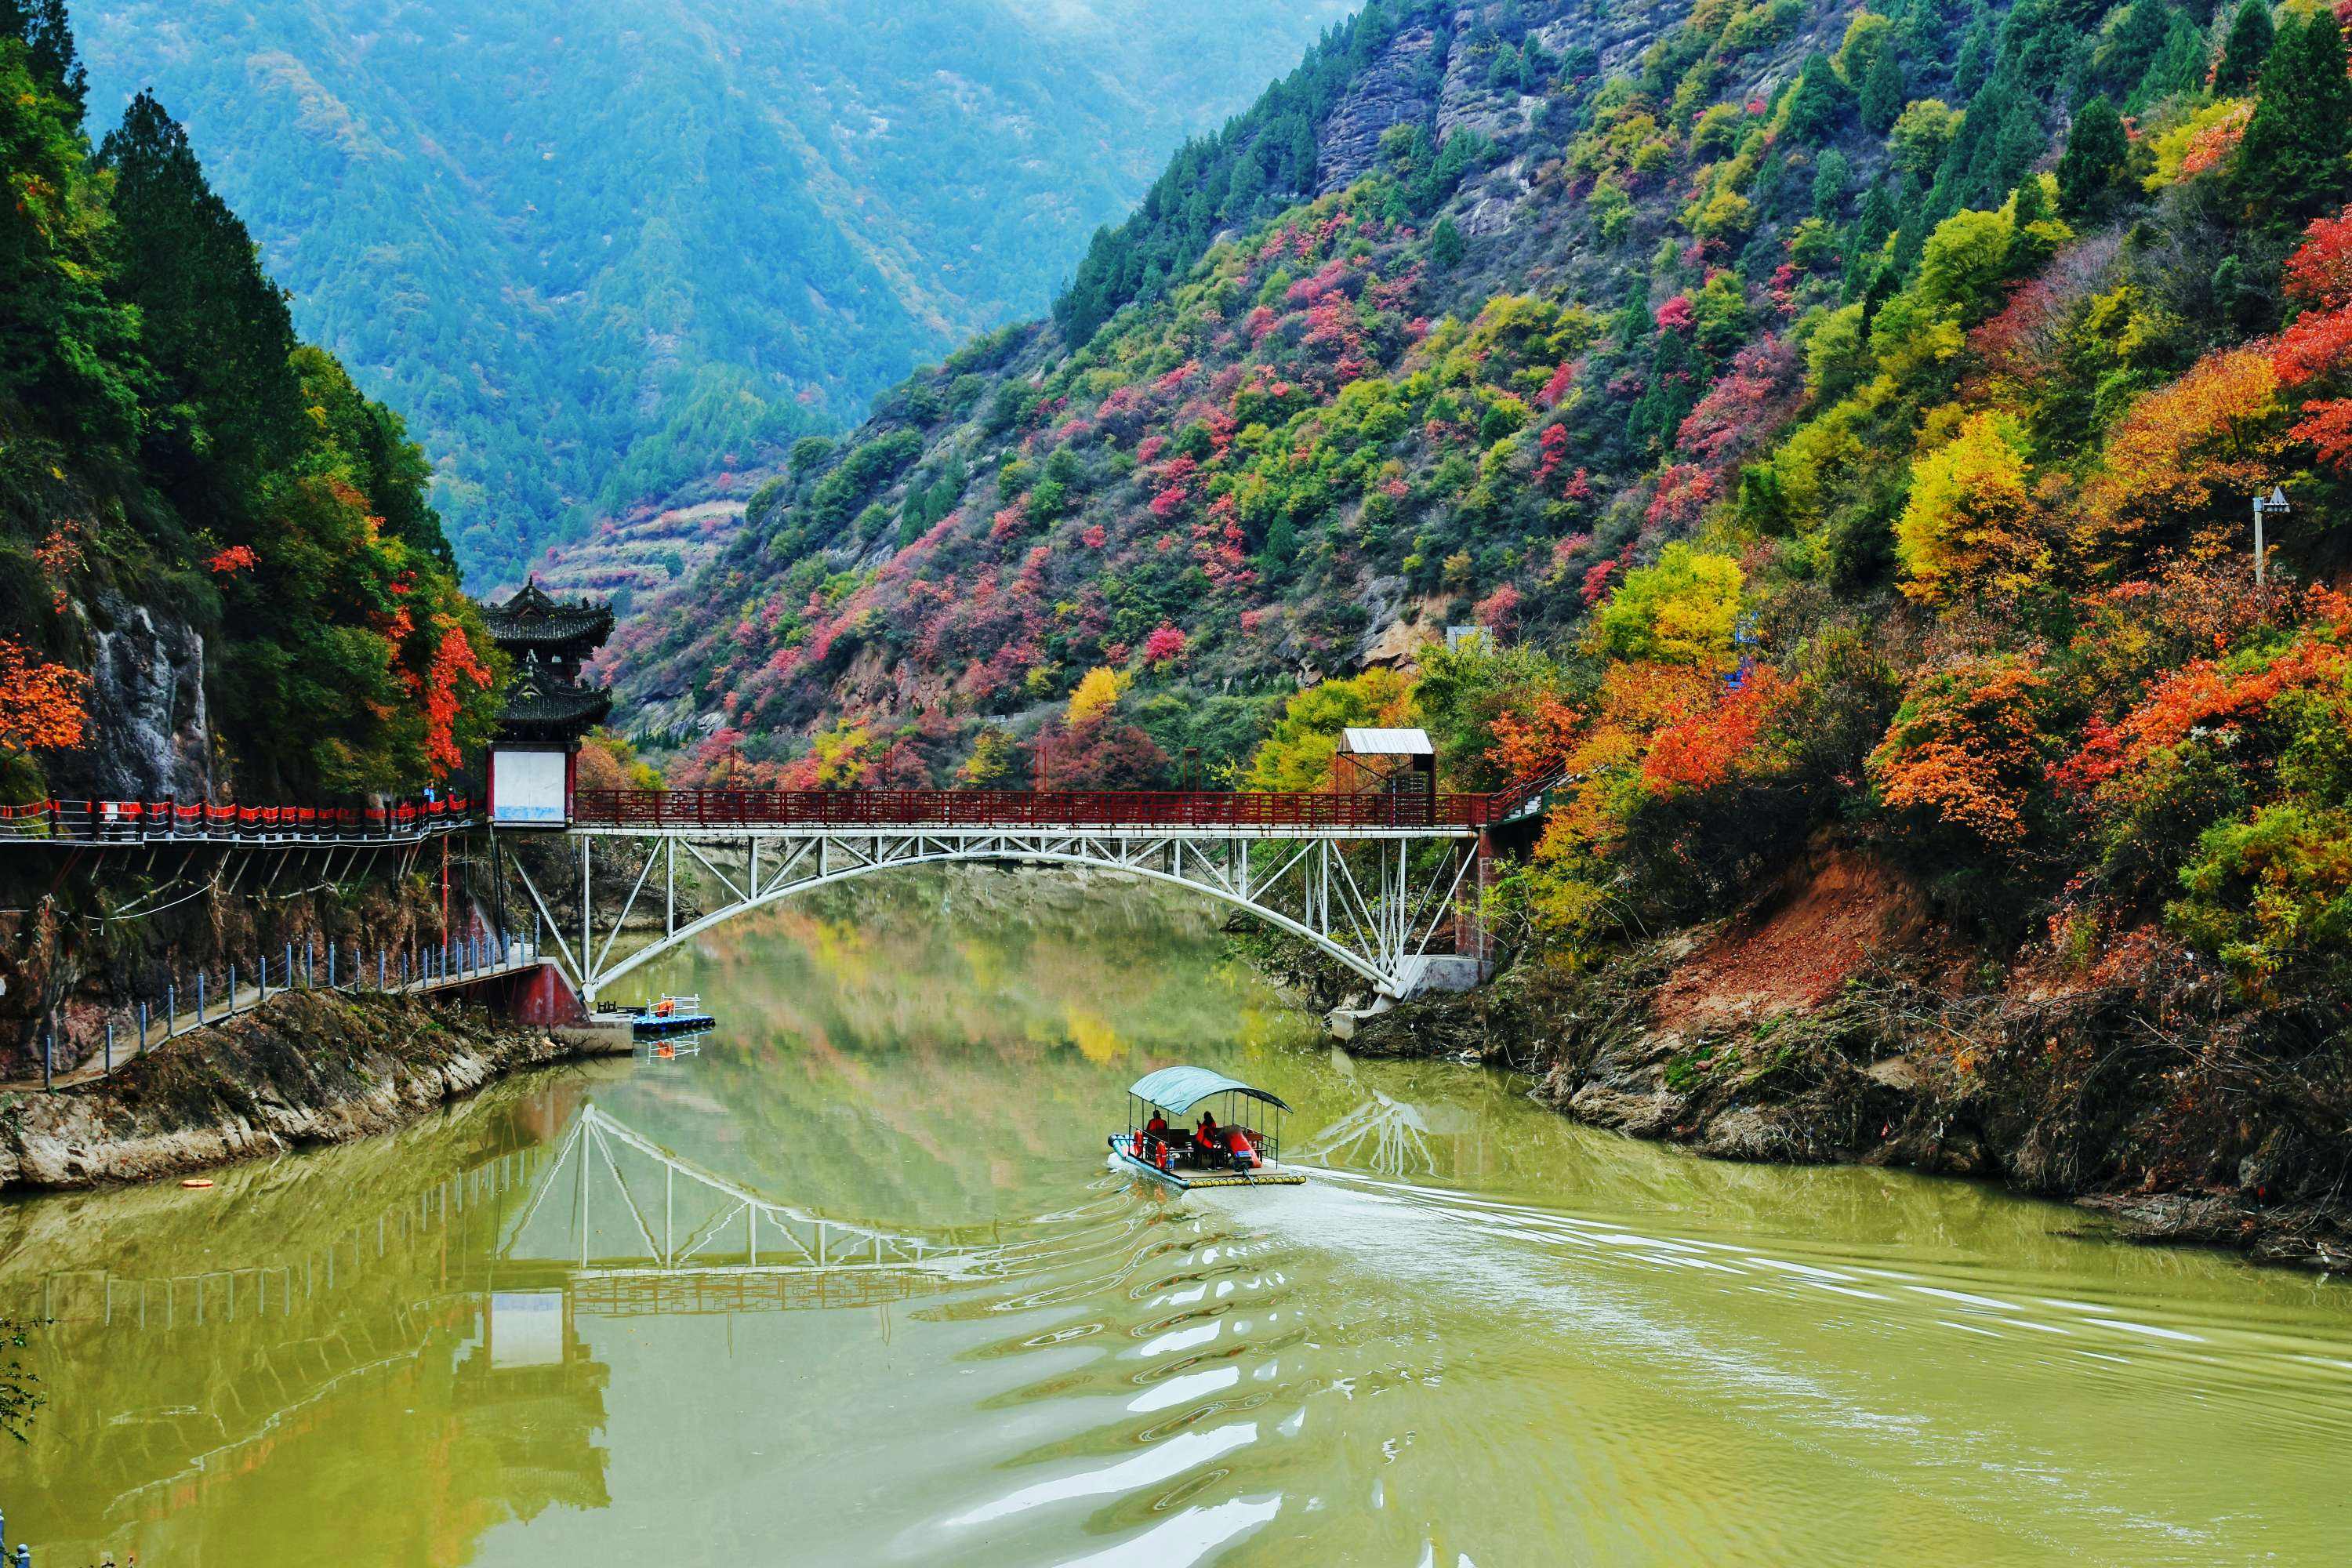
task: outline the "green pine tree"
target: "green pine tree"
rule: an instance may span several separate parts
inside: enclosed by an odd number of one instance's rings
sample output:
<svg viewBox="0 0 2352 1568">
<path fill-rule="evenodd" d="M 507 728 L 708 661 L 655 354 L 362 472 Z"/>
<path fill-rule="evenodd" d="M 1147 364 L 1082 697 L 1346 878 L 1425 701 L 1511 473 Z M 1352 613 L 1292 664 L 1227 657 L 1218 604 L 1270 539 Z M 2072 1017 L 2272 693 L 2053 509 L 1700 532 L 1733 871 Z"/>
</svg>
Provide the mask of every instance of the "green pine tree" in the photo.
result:
<svg viewBox="0 0 2352 1568">
<path fill-rule="evenodd" d="M 1466 247 L 1462 235 L 1450 217 L 1441 217 L 1431 233 L 1429 244 L 1429 256 L 1432 265 L 1443 271 L 1450 270 L 1464 259 Z"/>
<path fill-rule="evenodd" d="M 262 271 L 249 231 L 207 184 L 184 131 L 151 95 L 142 92 L 130 104 L 121 127 L 104 139 L 98 163 L 112 173 L 121 293 L 142 312 L 148 359 L 166 386 L 169 426 L 154 434 L 177 446 L 189 468 L 254 468 L 281 465 L 304 440 L 301 391 L 289 361 L 297 342 L 284 292 Z"/>
<path fill-rule="evenodd" d="M 2101 218 L 2111 206 L 2129 153 L 2129 142 L 2120 116 L 2109 99 L 2103 94 L 2085 106 L 2074 123 L 2057 172 L 2061 208 L 2068 217 Z"/>
<path fill-rule="evenodd" d="M 87 73 L 79 61 L 64 0 L 0 0 L 0 38 L 14 37 L 25 42 L 35 80 L 67 101 L 77 128 L 87 107 Z"/>
<path fill-rule="evenodd" d="M 2091 76 L 2095 86 L 2113 100 L 2130 94 L 2165 47 L 2176 15 L 2168 0 L 2135 0 L 2096 51 Z"/>
<path fill-rule="evenodd" d="M 2221 60 L 2214 74 L 2214 90 L 2224 95 L 2242 94 L 2252 87 L 2274 45 L 2275 33 L 2268 0 L 2243 0 L 2229 32 Z"/>
<path fill-rule="evenodd" d="M 1788 105 L 1786 126 L 1789 135 L 1799 142 L 1820 142 L 1834 133 L 1852 97 L 1826 54 L 1816 51 L 1807 61 Z"/>
<path fill-rule="evenodd" d="M 2125 111 L 2137 115 L 2171 97 L 2200 92 L 2205 86 L 2209 62 L 2209 48 L 2205 30 L 2176 10 L 2168 25 L 2166 41 L 2126 100 Z"/>
<path fill-rule="evenodd" d="M 1972 99 L 1990 79 L 1995 58 L 1995 37 L 1990 21 L 1979 5 L 1963 38 L 1955 64 L 1954 89 L 1958 101 Z"/>
<path fill-rule="evenodd" d="M 2258 102 L 2238 152 L 2233 178 L 2250 222 L 2281 237 L 2299 230 L 2312 218 L 2341 203 L 2352 189 L 2352 80 L 2347 80 L 2344 41 L 2335 15 L 2323 7 L 2302 18 L 2292 16 L 2280 31 L 2257 82 Z"/>
<path fill-rule="evenodd" d="M 1881 49 L 1861 84 L 1859 98 L 1860 115 L 1866 129 L 1878 135 L 1885 135 L 1899 118 L 1906 103 L 1907 86 L 1904 69 L 1896 51 L 1891 46 Z"/>
</svg>

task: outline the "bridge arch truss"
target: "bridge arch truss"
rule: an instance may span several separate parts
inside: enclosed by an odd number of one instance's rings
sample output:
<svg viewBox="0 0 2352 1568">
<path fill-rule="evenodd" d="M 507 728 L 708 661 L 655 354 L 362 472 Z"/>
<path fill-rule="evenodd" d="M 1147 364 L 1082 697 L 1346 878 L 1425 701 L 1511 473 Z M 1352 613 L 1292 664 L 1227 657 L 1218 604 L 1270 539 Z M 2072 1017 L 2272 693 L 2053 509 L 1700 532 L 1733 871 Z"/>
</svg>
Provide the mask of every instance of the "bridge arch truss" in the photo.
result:
<svg viewBox="0 0 2352 1568">
<path fill-rule="evenodd" d="M 524 887 L 543 924 L 542 952 L 551 950 L 593 1009 L 600 994 L 637 969 L 732 918 L 828 886 L 898 869 L 941 864 L 1065 866 L 1115 872 L 1181 887 L 1238 910 L 1309 942 L 1389 997 L 1410 995 L 1445 966 L 1479 974 L 1487 957 L 1475 912 L 1486 860 L 1476 831 L 1434 824 L 1425 827 L 1264 830 L 1039 827 L 768 829 L 718 826 L 573 828 L 578 858 L 557 887 L 543 889 L 516 862 Z"/>
</svg>

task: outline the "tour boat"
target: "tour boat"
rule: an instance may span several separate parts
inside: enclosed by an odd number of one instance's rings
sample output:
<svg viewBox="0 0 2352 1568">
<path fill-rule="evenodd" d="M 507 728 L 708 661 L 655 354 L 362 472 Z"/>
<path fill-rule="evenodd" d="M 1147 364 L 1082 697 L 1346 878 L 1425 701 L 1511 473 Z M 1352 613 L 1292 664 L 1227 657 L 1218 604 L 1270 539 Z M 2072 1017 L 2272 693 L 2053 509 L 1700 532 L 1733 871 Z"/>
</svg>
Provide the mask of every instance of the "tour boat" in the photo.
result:
<svg viewBox="0 0 2352 1568">
<path fill-rule="evenodd" d="M 1114 1165 L 1150 1176 L 1181 1191 L 1197 1188 L 1303 1184 L 1305 1175 L 1279 1164 L 1279 1116 L 1290 1109 L 1279 1097 L 1200 1066 L 1176 1066 L 1149 1073 L 1129 1088 L 1128 1131 L 1107 1136 Z M 1181 1124 L 1188 1112 L 1209 1101 L 1219 1101 L 1226 1114 L 1216 1119 L 1220 1147 L 1207 1152 L 1197 1146 L 1193 1129 Z M 1274 1108 L 1276 1131 L 1270 1134 L 1241 1122 L 1239 1105 L 1253 1100 Z M 1238 1161 L 1225 1142 L 1238 1131 L 1248 1150 Z M 1165 1135 L 1156 1134 L 1147 1127 L 1153 1110 L 1164 1113 Z"/>
<path fill-rule="evenodd" d="M 702 1009 L 698 995 L 665 995 L 651 1004 L 642 1004 L 631 1009 L 634 1037 L 642 1039 L 709 1031 L 716 1026 L 716 1018 Z"/>
</svg>

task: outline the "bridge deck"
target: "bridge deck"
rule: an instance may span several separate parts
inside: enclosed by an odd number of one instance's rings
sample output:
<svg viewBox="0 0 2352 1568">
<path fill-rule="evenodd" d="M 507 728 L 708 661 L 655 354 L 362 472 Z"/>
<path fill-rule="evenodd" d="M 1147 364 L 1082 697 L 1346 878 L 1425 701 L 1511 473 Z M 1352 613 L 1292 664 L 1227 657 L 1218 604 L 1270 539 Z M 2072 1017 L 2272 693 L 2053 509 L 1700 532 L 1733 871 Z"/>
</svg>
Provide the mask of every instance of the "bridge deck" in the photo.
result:
<svg viewBox="0 0 2352 1568">
<path fill-rule="evenodd" d="M 862 830 L 924 832 L 1059 829 L 1126 833 L 1158 830 L 1258 837 L 1345 833 L 1351 836 L 1464 837 L 1501 819 L 1514 803 L 1510 795 L 1163 791 L 1045 792 L 917 790 L 875 791 L 584 790 L 575 798 L 573 827 L 593 833 L 695 831 L 824 834 Z"/>
</svg>

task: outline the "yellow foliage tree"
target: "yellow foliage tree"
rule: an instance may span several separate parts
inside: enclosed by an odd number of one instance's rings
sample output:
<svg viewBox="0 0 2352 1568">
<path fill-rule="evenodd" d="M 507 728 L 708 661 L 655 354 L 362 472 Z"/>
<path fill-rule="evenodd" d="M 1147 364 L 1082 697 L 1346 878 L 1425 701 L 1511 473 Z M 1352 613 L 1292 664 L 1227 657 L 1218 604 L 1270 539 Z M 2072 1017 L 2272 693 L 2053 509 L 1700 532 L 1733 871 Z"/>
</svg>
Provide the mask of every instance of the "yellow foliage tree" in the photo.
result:
<svg viewBox="0 0 2352 1568">
<path fill-rule="evenodd" d="M 1593 623 L 1593 638 L 1600 650 L 1615 658 L 1726 670 L 1738 665 L 1733 637 L 1741 612 L 1745 574 L 1731 556 L 1696 550 L 1683 542 L 1667 544 L 1655 564 L 1632 571 Z"/>
<path fill-rule="evenodd" d="M 814 776 L 820 788 L 853 788 L 865 774 L 874 738 L 866 725 L 844 721 L 812 737 L 812 754 L 814 763 Z"/>
<path fill-rule="evenodd" d="M 1066 721 L 1069 726 L 1076 727 L 1105 713 L 1124 695 L 1132 679 L 1129 674 L 1097 666 L 1084 676 L 1071 696 L 1066 711 Z"/>
<path fill-rule="evenodd" d="M 1281 792 L 1309 792 L 1328 787 L 1341 731 L 1348 727 L 1391 727 L 1413 725 L 1417 720 L 1412 683 L 1396 671 L 1378 667 L 1353 678 L 1330 679 L 1296 693 L 1286 701 L 1282 717 L 1252 755 L 1244 777 L 1249 789 Z"/>
<path fill-rule="evenodd" d="M 2018 421 L 2005 414 L 1980 411 L 1964 421 L 1953 439 L 1915 465 L 1910 500 L 1896 525 L 1897 553 L 1911 580 L 1903 585 L 1906 595 L 1936 605 L 1977 595 L 2016 596 L 2048 572 L 2052 557 L 2030 484 L 2026 433 Z"/>
</svg>

